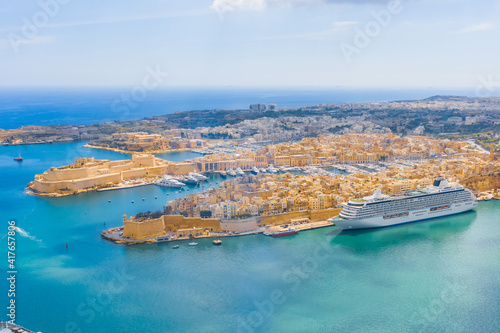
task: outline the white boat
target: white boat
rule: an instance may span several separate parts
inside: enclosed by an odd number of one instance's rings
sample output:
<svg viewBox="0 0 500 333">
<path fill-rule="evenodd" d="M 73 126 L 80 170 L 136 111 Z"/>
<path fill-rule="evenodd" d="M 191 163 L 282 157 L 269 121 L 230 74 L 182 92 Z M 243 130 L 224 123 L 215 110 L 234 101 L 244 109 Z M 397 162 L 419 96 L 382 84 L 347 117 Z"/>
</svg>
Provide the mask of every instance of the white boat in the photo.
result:
<svg viewBox="0 0 500 333">
<path fill-rule="evenodd" d="M 242 176 L 246 174 L 242 171 L 242 169 L 238 167 L 235 172 L 236 172 L 237 175 Z"/>
<path fill-rule="evenodd" d="M 296 166 L 294 167 L 292 167 L 288 170 L 291 171 L 301 171 L 301 168 Z"/>
<path fill-rule="evenodd" d="M 287 172 L 287 169 L 286 168 L 282 166 L 282 167 L 279 168 L 279 171 L 285 173 Z"/>
<path fill-rule="evenodd" d="M 258 168 L 254 166 L 251 171 L 253 173 L 256 175 L 260 173 L 259 169 Z"/>
<path fill-rule="evenodd" d="M 184 177 L 182 181 L 187 184 L 198 184 L 200 181 L 196 178 L 190 175 L 189 175 L 185 177 Z"/>
<path fill-rule="evenodd" d="M 192 172 L 188 174 L 190 175 L 188 176 L 191 176 L 196 179 L 200 181 L 208 180 L 208 177 L 205 176 L 201 174 Z"/>
<path fill-rule="evenodd" d="M 230 169 L 231 170 L 227 171 L 227 174 L 231 176 L 236 176 L 236 172 L 234 170 Z"/>
<path fill-rule="evenodd" d="M 267 170 L 267 172 L 272 173 L 274 174 L 278 172 L 278 168 L 277 170 L 272 164 Z"/>
<path fill-rule="evenodd" d="M 347 204 L 343 204 L 343 208 L 339 216 L 329 219 L 329 221 L 333 223 L 343 230 L 385 227 L 400 224 L 413 222 L 437 217 L 441 217 L 464 212 L 474 209 L 478 203 L 477 199 L 472 192 L 457 183 L 451 184 L 443 178 L 439 178 L 434 181 L 433 185 L 429 186 L 422 190 L 409 191 L 399 195 L 390 196 L 382 194 L 379 189 L 371 196 L 360 199 L 350 200 Z"/>
<path fill-rule="evenodd" d="M 187 245 L 191 246 L 195 246 L 199 244 L 195 242 L 191 242 Z"/>
<path fill-rule="evenodd" d="M 155 183 L 157 185 L 162 187 L 175 188 L 180 188 L 184 186 L 185 186 L 185 184 L 171 177 L 165 176 L 165 177 Z"/>
<path fill-rule="evenodd" d="M 265 173 L 268 171 L 264 168 L 262 168 L 261 167 L 260 172 Z"/>
</svg>

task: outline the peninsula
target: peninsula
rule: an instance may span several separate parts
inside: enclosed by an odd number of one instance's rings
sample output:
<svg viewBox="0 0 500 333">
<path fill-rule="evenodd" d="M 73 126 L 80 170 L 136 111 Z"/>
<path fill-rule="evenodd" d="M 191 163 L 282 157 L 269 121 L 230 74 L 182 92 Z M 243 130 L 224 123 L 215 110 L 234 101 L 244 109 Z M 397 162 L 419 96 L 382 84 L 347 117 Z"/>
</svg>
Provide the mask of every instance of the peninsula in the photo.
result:
<svg viewBox="0 0 500 333">
<path fill-rule="evenodd" d="M 429 135 L 451 138 L 476 138 L 484 147 L 499 149 L 500 111 L 500 97 L 478 98 L 447 96 L 435 96 L 423 100 L 363 103 L 340 103 L 288 108 L 229 110 L 181 111 L 166 115 L 146 118 L 142 120 L 114 122 L 85 125 L 27 126 L 12 130 L 0 130 L 0 144 L 7 145 L 73 141 L 90 141 L 90 146 L 129 152 L 159 152 L 180 149 L 192 149 L 205 147 L 212 140 L 239 140 L 244 139 L 270 143 L 294 140 L 320 135 L 354 133 L 393 133 L 399 135 Z M 125 134 L 135 132 L 135 137 Z"/>
</svg>

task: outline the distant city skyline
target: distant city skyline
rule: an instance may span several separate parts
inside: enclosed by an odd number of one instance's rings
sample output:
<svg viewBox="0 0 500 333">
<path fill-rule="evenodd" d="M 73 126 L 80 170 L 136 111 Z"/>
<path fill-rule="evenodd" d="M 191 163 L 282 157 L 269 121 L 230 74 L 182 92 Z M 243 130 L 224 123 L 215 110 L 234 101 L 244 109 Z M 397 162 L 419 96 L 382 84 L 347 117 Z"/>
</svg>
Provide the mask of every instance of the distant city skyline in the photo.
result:
<svg viewBox="0 0 500 333">
<path fill-rule="evenodd" d="M 232 86 L 321 87 L 347 87 L 406 88 L 451 87 L 472 88 L 482 86 L 484 91 L 500 90 L 500 66 L 496 58 L 500 51 L 498 44 L 500 1 L 489 0 L 474 2 L 459 0 L 386 1 L 382 0 L 214 0 L 172 1 L 150 0 L 138 2 L 113 0 L 102 2 L 91 0 L 84 3 L 68 0 L 29 0 L 0 5 L 0 86 L 138 86 L 164 87 L 181 86 L 206 87 Z"/>
</svg>

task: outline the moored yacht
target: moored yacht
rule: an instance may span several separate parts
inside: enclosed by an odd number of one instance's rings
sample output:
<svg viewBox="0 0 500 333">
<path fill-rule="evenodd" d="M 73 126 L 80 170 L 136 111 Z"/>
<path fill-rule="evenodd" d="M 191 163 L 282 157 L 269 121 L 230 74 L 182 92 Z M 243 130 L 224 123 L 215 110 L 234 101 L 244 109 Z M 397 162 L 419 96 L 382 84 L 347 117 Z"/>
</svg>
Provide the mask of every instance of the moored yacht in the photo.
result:
<svg viewBox="0 0 500 333">
<path fill-rule="evenodd" d="M 201 174 L 193 172 L 191 172 L 190 171 L 189 176 L 191 176 L 199 181 L 209 180 L 207 179 L 209 178 Z"/>
<path fill-rule="evenodd" d="M 272 173 L 273 173 L 273 174 L 278 172 L 278 169 L 277 169 L 272 165 L 268 167 L 267 172 Z"/>
<path fill-rule="evenodd" d="M 240 167 L 238 167 L 235 172 L 236 172 L 237 175 L 241 176 L 245 175 L 245 174 Z"/>
<path fill-rule="evenodd" d="M 162 187 L 175 188 L 181 188 L 186 185 L 176 179 L 171 177 L 165 176 L 165 177 L 155 183 L 157 185 Z"/>
<path fill-rule="evenodd" d="M 189 184 L 195 185 L 199 183 L 201 181 L 191 175 L 189 175 L 185 177 L 182 180 L 184 183 Z"/>
<path fill-rule="evenodd" d="M 259 169 L 258 168 L 254 166 L 251 171 L 252 171 L 252 173 L 256 175 L 260 173 Z"/>
</svg>

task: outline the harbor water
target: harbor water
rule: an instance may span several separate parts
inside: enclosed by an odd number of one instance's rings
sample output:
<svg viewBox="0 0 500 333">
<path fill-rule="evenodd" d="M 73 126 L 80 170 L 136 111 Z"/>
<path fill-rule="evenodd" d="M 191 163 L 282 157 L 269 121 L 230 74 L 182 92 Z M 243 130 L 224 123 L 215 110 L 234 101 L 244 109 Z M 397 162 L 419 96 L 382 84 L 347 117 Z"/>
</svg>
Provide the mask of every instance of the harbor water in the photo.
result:
<svg viewBox="0 0 500 333">
<path fill-rule="evenodd" d="M 224 238 L 222 246 L 213 246 L 211 239 L 200 239 L 197 246 L 188 246 L 187 242 L 179 242 L 180 247 L 174 250 L 171 243 L 129 246 L 119 245 L 103 240 L 100 236 L 101 230 L 122 225 L 122 216 L 161 209 L 168 201 L 201 189 L 181 192 L 152 185 L 122 190 L 87 193 L 59 198 L 42 198 L 26 195 L 25 186 L 35 175 L 53 166 L 65 165 L 82 156 L 110 159 L 124 159 L 127 155 L 108 151 L 83 148 L 81 143 L 0 147 L 0 216 L 3 230 L 0 245 L 4 254 L 0 267 L 7 272 L 7 222 L 14 219 L 18 227 L 16 257 L 18 276 L 16 287 L 17 323 L 32 330 L 46 333 L 59 332 L 500 332 L 500 201 L 481 202 L 475 211 L 454 216 L 377 230 L 342 233 L 335 227 L 301 232 L 293 236 L 277 239 L 260 235 Z M 0 284 L 3 312 L 0 319 L 6 320 L 8 282 L 2 277 Z M 189 152 L 178 152 L 160 157 L 179 161 L 199 156 Z M 12 161 L 19 153 L 24 157 L 23 163 Z M 218 178 L 213 175 L 209 185 L 217 186 Z"/>
</svg>

